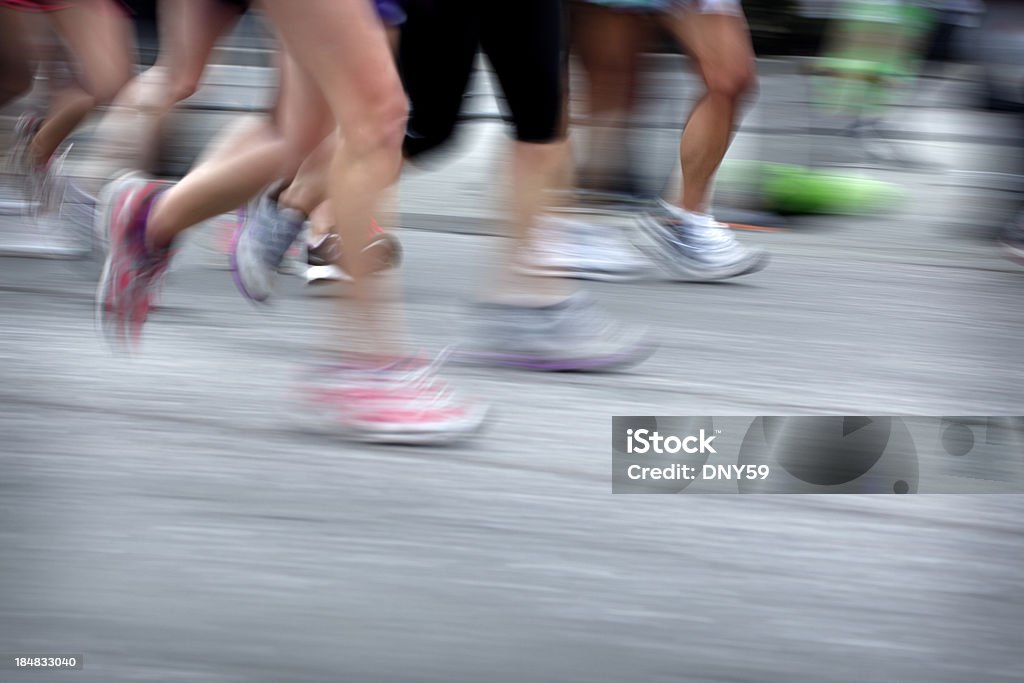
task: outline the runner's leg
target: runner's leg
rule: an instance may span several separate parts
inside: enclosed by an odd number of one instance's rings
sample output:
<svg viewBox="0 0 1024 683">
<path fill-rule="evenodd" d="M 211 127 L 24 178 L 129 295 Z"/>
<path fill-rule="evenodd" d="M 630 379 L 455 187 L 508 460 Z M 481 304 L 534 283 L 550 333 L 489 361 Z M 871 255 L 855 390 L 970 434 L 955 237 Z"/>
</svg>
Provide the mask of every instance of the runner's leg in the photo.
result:
<svg viewBox="0 0 1024 683">
<path fill-rule="evenodd" d="M 745 19 L 739 14 L 707 12 L 695 8 L 681 13 L 664 14 L 662 20 L 686 52 L 690 54 L 707 90 L 694 107 L 685 128 L 680 144 L 683 183 L 681 207 L 689 212 L 707 213 L 713 178 L 728 148 L 737 125 L 744 98 L 754 90 L 756 83 L 753 49 Z"/>
<path fill-rule="evenodd" d="M 124 142 L 126 130 L 133 134 L 127 142 L 132 166 L 150 168 L 156 161 L 159 140 L 171 109 L 179 102 L 191 96 L 196 91 L 216 42 L 236 24 L 245 7 L 222 0 L 158 0 L 158 26 L 160 33 L 160 52 L 154 65 L 138 76 L 122 90 L 116 99 L 107 123 L 115 127 L 117 137 Z"/>
<path fill-rule="evenodd" d="M 212 158 L 192 171 L 179 183 L 164 193 L 154 205 L 148 220 L 147 238 L 153 248 L 167 247 L 179 233 L 207 219 L 243 205 L 273 180 L 293 174 L 304 158 L 323 138 L 332 125 L 330 116 L 317 85 L 291 58 L 284 59 L 277 127 L 267 124 L 249 133 L 246 142 L 247 148 L 232 154 Z"/>
<path fill-rule="evenodd" d="M 366 336 L 351 351 L 385 355 L 397 353 L 394 340 L 387 338 L 387 310 L 371 277 L 373 265 L 362 251 L 369 240 L 367 227 L 384 191 L 396 181 L 401 164 L 401 144 L 408 107 L 380 19 L 375 15 L 372 4 L 356 0 L 308 0 L 299 5 L 288 0 L 266 0 L 265 9 L 280 32 L 290 55 L 319 87 L 345 137 L 337 146 L 329 173 L 329 197 L 333 205 L 336 229 L 346 247 L 341 254 L 341 266 L 352 278 L 352 303 Z"/>
<path fill-rule="evenodd" d="M 0 7 L 0 108 L 31 90 L 33 76 L 30 55 L 31 48 L 26 39 L 28 32 L 28 26 L 21 13 L 8 8 Z"/>
<path fill-rule="evenodd" d="M 81 86 L 72 88 L 57 95 L 50 113 L 31 142 L 30 153 L 34 164 L 45 164 L 63 141 L 96 106 L 110 102 L 131 77 L 132 42 L 130 22 L 121 8 L 109 0 L 81 0 L 67 8 L 55 11 L 48 15 L 81 69 Z"/>
</svg>

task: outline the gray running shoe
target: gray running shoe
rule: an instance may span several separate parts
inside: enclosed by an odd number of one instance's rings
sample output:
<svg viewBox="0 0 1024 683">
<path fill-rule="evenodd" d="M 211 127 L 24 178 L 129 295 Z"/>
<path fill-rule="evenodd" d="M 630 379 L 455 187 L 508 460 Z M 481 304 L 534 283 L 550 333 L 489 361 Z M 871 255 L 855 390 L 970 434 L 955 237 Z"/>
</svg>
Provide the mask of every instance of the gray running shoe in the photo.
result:
<svg viewBox="0 0 1024 683">
<path fill-rule="evenodd" d="M 463 351 L 459 356 L 463 362 L 543 371 L 564 372 L 606 371 L 636 364 L 650 356 L 655 348 L 645 330 L 634 329 L 611 320 L 586 294 L 577 293 L 561 303 L 545 307 L 532 307 L 501 304 L 478 304 L 474 311 L 480 326 L 478 347 Z"/>
<path fill-rule="evenodd" d="M 231 268 L 234 280 L 242 295 L 254 302 L 265 302 L 271 295 L 276 276 L 286 254 L 301 232 L 307 217 L 298 210 L 280 207 L 271 193 L 267 193 L 260 197 L 254 210 L 247 215 L 236 236 L 231 255 Z"/>
<path fill-rule="evenodd" d="M 710 281 L 726 279 L 756 272 L 763 269 L 768 264 L 768 253 L 763 250 L 746 248 L 737 241 L 731 229 L 715 221 L 709 214 L 692 217 L 678 208 L 658 199 L 656 207 L 642 216 L 639 225 L 654 247 L 648 250 L 675 280 Z"/>
</svg>

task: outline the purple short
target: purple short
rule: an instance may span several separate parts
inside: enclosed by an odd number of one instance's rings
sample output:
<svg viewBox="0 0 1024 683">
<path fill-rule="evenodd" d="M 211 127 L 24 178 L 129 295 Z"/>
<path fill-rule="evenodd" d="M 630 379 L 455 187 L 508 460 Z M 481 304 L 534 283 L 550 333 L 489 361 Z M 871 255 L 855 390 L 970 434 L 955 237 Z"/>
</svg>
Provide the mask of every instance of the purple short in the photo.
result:
<svg viewBox="0 0 1024 683">
<path fill-rule="evenodd" d="M 406 14 L 402 6 L 403 0 L 374 0 L 377 11 L 381 19 L 387 26 L 392 27 L 401 25 L 406 20 Z"/>
</svg>

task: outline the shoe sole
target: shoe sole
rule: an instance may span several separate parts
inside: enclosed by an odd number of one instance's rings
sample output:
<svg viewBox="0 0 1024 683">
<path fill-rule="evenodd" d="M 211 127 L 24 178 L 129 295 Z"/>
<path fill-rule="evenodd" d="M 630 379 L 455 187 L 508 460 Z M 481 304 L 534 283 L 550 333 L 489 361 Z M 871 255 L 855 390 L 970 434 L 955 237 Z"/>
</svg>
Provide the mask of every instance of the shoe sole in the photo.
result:
<svg viewBox="0 0 1024 683">
<path fill-rule="evenodd" d="M 657 349 L 657 345 L 650 342 L 640 342 L 627 350 L 599 357 L 561 358 L 548 358 L 534 355 L 468 350 L 454 352 L 453 362 L 464 365 L 497 367 L 544 372 L 587 373 L 608 372 L 638 365 L 648 359 Z"/>
<path fill-rule="evenodd" d="M 644 217 L 637 222 L 650 243 L 637 243 L 636 247 L 661 265 L 675 281 L 710 282 L 721 281 L 755 273 L 764 269 L 770 261 L 770 255 L 766 251 L 754 252 L 751 258 L 741 261 L 732 267 L 720 269 L 686 266 L 666 254 L 675 248 L 665 238 L 659 225 L 650 225 L 657 220 L 649 217 Z"/>
<path fill-rule="evenodd" d="M 585 269 L 562 268 L 527 267 L 520 270 L 524 274 L 537 277 L 548 277 L 616 283 L 640 281 L 651 274 L 648 272 L 636 272 L 620 273 L 609 271 Z"/>
<path fill-rule="evenodd" d="M 307 285 L 314 286 L 342 282 L 347 283 L 352 281 L 352 278 L 343 272 L 339 267 L 332 265 L 311 266 L 307 267 L 304 276 Z"/>
<path fill-rule="evenodd" d="M 350 442 L 380 445 L 435 447 L 458 444 L 477 436 L 489 425 L 492 412 L 489 406 L 480 406 L 475 409 L 462 427 L 447 429 L 411 429 L 369 430 L 340 421 L 324 406 L 301 396 L 297 404 L 302 412 L 295 416 L 298 422 L 313 432 L 325 436 L 343 439 Z"/>
<path fill-rule="evenodd" d="M 356 429 L 346 432 L 346 438 L 361 443 L 380 445 L 440 447 L 458 444 L 478 436 L 486 425 L 488 411 L 484 410 L 482 414 L 474 417 L 475 422 L 457 430 L 437 431 L 406 430 L 385 433 Z"/>
<path fill-rule="evenodd" d="M 233 281 L 239 291 L 245 299 L 256 305 L 265 305 L 270 296 L 259 298 L 253 295 L 245 286 L 241 277 L 237 256 L 239 243 L 246 228 L 246 224 L 242 223 L 236 230 L 232 238 L 230 251 L 229 266 Z"/>
</svg>

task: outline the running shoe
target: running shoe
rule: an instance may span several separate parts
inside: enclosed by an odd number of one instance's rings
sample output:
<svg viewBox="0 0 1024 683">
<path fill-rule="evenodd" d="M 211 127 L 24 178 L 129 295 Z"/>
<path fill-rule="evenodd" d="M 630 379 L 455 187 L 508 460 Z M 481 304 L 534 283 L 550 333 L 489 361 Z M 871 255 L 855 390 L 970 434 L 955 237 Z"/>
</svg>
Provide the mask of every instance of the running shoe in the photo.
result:
<svg viewBox="0 0 1024 683">
<path fill-rule="evenodd" d="M 36 215 L 49 214 L 55 212 L 60 212 L 65 187 L 69 182 L 66 172 L 67 161 L 74 146 L 73 142 L 64 145 L 44 164 L 35 166 L 30 169 L 27 177 L 30 197 L 34 203 Z"/>
<path fill-rule="evenodd" d="M 99 197 L 96 232 L 108 236 L 109 248 L 97 292 L 97 319 L 108 341 L 116 348 L 136 348 L 140 339 L 142 327 L 146 320 L 170 260 L 171 249 L 153 252 L 145 245 L 146 217 L 152 205 L 162 188 L 162 184 L 135 173 L 127 173 L 106 185 Z"/>
<path fill-rule="evenodd" d="M 31 143 L 44 121 L 44 117 L 31 113 L 26 113 L 21 115 L 15 125 L 14 136 L 8 156 L 8 171 L 26 177 L 34 165 L 31 159 L 30 148 Z"/>
<path fill-rule="evenodd" d="M 486 406 L 463 398 L 436 372 L 444 357 L 429 363 L 419 358 L 410 358 L 380 366 L 348 364 L 315 368 L 301 387 L 304 414 L 316 416 L 318 428 L 328 425 L 352 440 L 384 444 L 439 445 L 461 441 L 477 433 L 484 423 L 488 411 Z"/>
<path fill-rule="evenodd" d="M 460 354 L 460 360 L 467 363 L 553 372 L 592 372 L 618 369 L 639 363 L 651 355 L 656 348 L 646 331 L 617 323 L 601 310 L 589 295 L 579 292 L 556 305 L 537 307 L 490 303 L 477 305 L 473 314 L 479 325 L 478 342 Z"/>
<path fill-rule="evenodd" d="M 31 212 L 35 215 L 48 212 L 54 203 L 58 167 L 62 165 L 69 146 L 62 155 L 55 155 L 56 159 L 41 163 L 34 161 L 31 154 L 31 143 L 44 121 L 43 117 L 33 114 L 27 113 L 20 116 L 15 126 L 14 139 L 9 156 L 10 171 L 24 178 L 26 199 L 32 203 Z"/>
<path fill-rule="evenodd" d="M 304 275 L 307 284 L 320 284 L 334 282 L 351 282 L 351 277 L 337 263 L 340 257 L 341 251 L 340 237 L 332 233 L 327 233 L 314 242 L 307 243 L 307 267 Z"/>
<path fill-rule="evenodd" d="M 255 209 L 247 213 L 235 237 L 230 262 L 234 281 L 243 296 L 254 302 L 263 303 L 270 297 L 276 277 L 287 253 L 303 229 L 307 217 L 300 211 L 280 206 L 273 192 L 266 192 L 256 203 Z"/>
<path fill-rule="evenodd" d="M 527 262 L 523 269 L 527 273 L 532 275 L 593 280 L 611 282 L 634 280 L 649 272 L 651 264 L 623 237 L 620 229 L 611 226 L 564 218 L 547 216 L 542 218 L 538 226 L 538 239 L 535 247 L 527 251 Z"/>
<path fill-rule="evenodd" d="M 307 268 L 305 274 L 307 285 L 335 282 L 350 282 L 352 277 L 336 264 L 340 259 L 342 247 L 340 237 L 333 233 L 328 233 L 307 245 Z M 384 230 L 372 219 L 370 240 L 364 250 L 372 261 L 371 272 L 380 272 L 398 267 L 401 261 L 401 245 L 397 238 Z"/>
<path fill-rule="evenodd" d="M 1008 258 L 1024 266 L 1024 212 L 1021 212 L 1013 222 L 1006 227 L 1001 238 L 1001 242 L 1004 252 Z"/>
<path fill-rule="evenodd" d="M 654 207 L 641 217 L 638 223 L 650 242 L 650 253 L 674 279 L 690 281 L 717 281 L 761 271 L 770 259 L 765 250 L 747 248 L 740 244 L 729 227 L 714 220 L 709 214 L 690 214 L 659 199 Z"/>
</svg>

